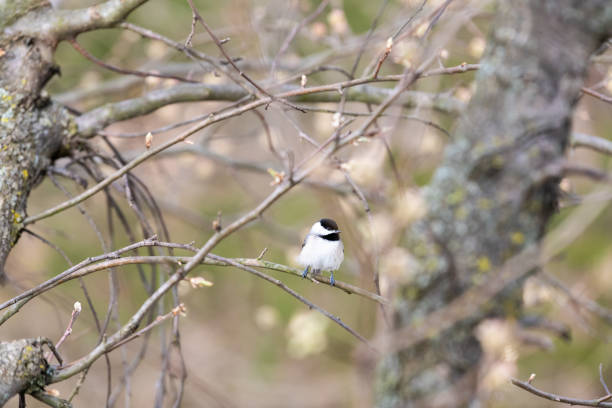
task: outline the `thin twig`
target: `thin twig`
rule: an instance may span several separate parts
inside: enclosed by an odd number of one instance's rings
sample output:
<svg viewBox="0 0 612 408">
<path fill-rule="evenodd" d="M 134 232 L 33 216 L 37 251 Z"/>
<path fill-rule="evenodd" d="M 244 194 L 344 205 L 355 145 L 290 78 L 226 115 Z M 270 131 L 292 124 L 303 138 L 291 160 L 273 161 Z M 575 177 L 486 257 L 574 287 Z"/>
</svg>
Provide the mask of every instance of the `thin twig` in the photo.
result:
<svg viewBox="0 0 612 408">
<path fill-rule="evenodd" d="M 142 77 L 153 77 L 178 80 L 178 81 L 192 83 L 197 83 L 200 81 L 193 80 L 175 75 L 141 71 L 117 67 L 95 57 L 86 50 L 77 42 L 75 38 L 71 38 L 67 40 L 73 47 L 78 52 L 87 59 L 100 66 L 111 71 L 126 75 L 132 75 Z"/>
<path fill-rule="evenodd" d="M 612 394 L 603 376 L 603 365 L 604 364 L 600 363 L 599 368 L 599 375 L 600 381 L 605 391 L 608 395 Z"/>
<path fill-rule="evenodd" d="M 383 14 L 389 2 L 388 0 L 384 0 L 380 6 L 375 17 L 373 19 L 365 39 L 362 44 L 353 63 L 349 76 L 350 78 L 354 77 L 361 59 L 372 37 L 372 36 L 378 25 L 379 21 Z"/>
<path fill-rule="evenodd" d="M 611 397 L 611 395 L 607 395 L 601 398 L 588 400 L 584 399 L 579 399 L 566 397 L 559 395 L 546 392 L 535 387 L 527 382 L 525 382 L 512 378 L 511 383 L 539 397 L 553 401 L 573 405 L 612 408 L 612 403 L 604 402 Z"/>
<path fill-rule="evenodd" d="M 75 302 L 74 306 L 72 311 L 70 320 L 62 336 L 55 345 L 55 349 L 59 351 L 59 348 L 70 334 L 72 333 L 73 326 L 81 311 L 81 306 L 80 302 Z M 51 355 L 52 354 L 47 354 L 46 359 L 49 360 Z"/>
<path fill-rule="evenodd" d="M 132 244 L 120 249 L 94 257 L 87 258 L 76 265 L 50 279 L 44 283 L 24 292 L 13 298 L 0 304 L 0 311 L 12 305 L 23 299 L 28 298 L 33 295 L 39 294 L 41 290 L 61 280 L 75 271 L 93 263 L 108 259 L 118 258 L 121 254 L 138 248 L 157 245 L 157 241 L 156 237 L 151 237 L 151 238 Z"/>
<path fill-rule="evenodd" d="M 277 62 L 280 57 L 288 48 L 291 43 L 294 39 L 297 34 L 302 30 L 302 28 L 309 24 L 321 14 L 329 4 L 330 0 L 323 0 L 313 12 L 293 27 L 290 33 L 285 39 L 278 52 L 275 56 L 272 62 L 271 67 L 271 71 L 274 75 L 277 64 Z"/>
<path fill-rule="evenodd" d="M 287 286 L 279 280 L 271 277 L 261 272 L 230 259 L 210 254 L 209 255 L 212 259 L 221 261 L 233 266 L 251 273 L 269 282 L 274 284 L 294 297 L 306 305 L 311 309 L 315 309 L 339 325 L 355 337 L 367 345 L 371 350 L 378 352 L 368 341 L 368 340 L 354 330 L 349 326 L 342 322 L 340 318 L 331 314 L 324 309 L 308 300 Z"/>
<path fill-rule="evenodd" d="M 182 303 L 175 307 L 169 312 L 163 315 L 159 316 L 151 323 L 146 326 L 140 330 L 127 337 L 114 345 L 106 351 L 108 353 L 128 342 L 140 337 L 169 318 L 182 314 L 186 314 L 186 308 Z"/>
<path fill-rule="evenodd" d="M 547 284 L 558 290 L 567 296 L 570 301 L 587 310 L 600 318 L 612 326 L 612 310 L 603 307 L 596 302 L 584 297 L 577 295 L 560 280 L 549 273 L 542 271 L 536 275 L 539 277 Z"/>
<path fill-rule="evenodd" d="M 292 104 L 271 94 L 260 86 L 238 67 L 233 60 L 227 53 L 224 48 L 223 45 L 210 28 L 199 13 L 193 3 L 193 0 L 187 0 L 190 6 L 194 17 L 199 21 L 228 62 L 236 71 L 243 78 L 260 92 L 260 93 L 274 101 L 278 101 L 295 109 L 300 110 Z"/>
<path fill-rule="evenodd" d="M 612 97 L 602 94 L 592 89 L 586 87 L 582 87 L 582 92 L 586 94 L 594 97 L 607 103 L 612 103 Z"/>
<path fill-rule="evenodd" d="M 260 121 L 264 130 L 269 151 L 280 161 L 283 160 L 281 155 L 275 147 L 272 138 L 270 127 L 266 119 L 263 114 L 256 109 L 250 111 L 255 114 Z"/>
</svg>

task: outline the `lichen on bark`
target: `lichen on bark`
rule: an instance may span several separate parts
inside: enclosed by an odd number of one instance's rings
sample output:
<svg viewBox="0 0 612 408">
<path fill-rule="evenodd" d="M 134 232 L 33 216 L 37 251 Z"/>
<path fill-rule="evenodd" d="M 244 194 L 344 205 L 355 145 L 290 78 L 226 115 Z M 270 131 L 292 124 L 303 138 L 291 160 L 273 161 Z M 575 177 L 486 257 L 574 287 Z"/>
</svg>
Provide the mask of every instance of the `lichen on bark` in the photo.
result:
<svg viewBox="0 0 612 408">
<path fill-rule="evenodd" d="M 394 327 L 398 329 L 409 326 L 436 324 L 427 320 L 427 315 L 446 306 L 467 289 L 489 277 L 511 257 L 540 240 L 556 205 L 556 185 L 561 175 L 559 169 L 568 143 L 572 112 L 580 92 L 590 55 L 610 33 L 612 5 L 603 1 L 561 1 L 520 0 L 500 3 L 477 79 L 477 89 L 460 121 L 443 160 L 425 191 L 428 215 L 408 232 L 409 246 L 419 265 L 415 278 L 396 290 L 394 305 Z M 519 313 L 520 301 L 512 287 L 502 291 L 505 300 L 498 299 L 475 315 L 457 322 L 450 328 L 406 349 L 389 353 L 378 368 L 377 407 L 442 406 L 459 406 L 469 403 L 474 396 L 476 381 L 475 371 L 483 353 L 472 329 L 484 316 Z M 511 285 L 519 289 L 521 281 Z"/>
<path fill-rule="evenodd" d="M 30 339 L 23 339 L 10 342 L 0 342 L 0 406 L 2 406 L 14 395 L 18 393 L 31 392 L 42 390 L 48 381 L 49 371 L 49 366 L 44 356 L 43 346 L 46 344 L 51 344 L 50 341 L 42 338 L 32 338 Z"/>
<path fill-rule="evenodd" d="M 26 213 L 27 199 L 31 190 L 41 179 L 53 156 L 60 148 L 63 135 L 70 119 L 63 108 L 49 102 L 44 102 L 47 106 L 34 108 L 28 105 L 28 98 L 21 94 L 7 91 L 6 88 L 0 88 L 0 251 L 0 274 L 3 269 L 5 259 L 19 236 Z"/>
<path fill-rule="evenodd" d="M 3 277 L 5 261 L 12 247 L 18 238 L 23 226 L 22 222 L 25 217 L 27 199 L 31 190 L 42 178 L 43 174 L 60 147 L 69 127 L 71 116 L 63 107 L 52 102 L 42 91 L 45 84 L 58 70 L 52 58 L 56 43 L 52 38 L 32 38 L 12 31 L 9 27 L 0 32 L 0 48 L 2 52 L 0 56 L 0 281 Z"/>
</svg>

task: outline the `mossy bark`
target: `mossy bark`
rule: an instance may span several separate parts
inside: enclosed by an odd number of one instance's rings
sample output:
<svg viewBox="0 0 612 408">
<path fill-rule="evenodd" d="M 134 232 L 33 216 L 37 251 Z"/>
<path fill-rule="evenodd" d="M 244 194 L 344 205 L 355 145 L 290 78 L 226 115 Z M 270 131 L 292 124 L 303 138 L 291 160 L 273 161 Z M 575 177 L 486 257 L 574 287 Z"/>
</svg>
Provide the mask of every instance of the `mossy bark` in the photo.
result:
<svg viewBox="0 0 612 408">
<path fill-rule="evenodd" d="M 442 308 L 470 287 L 495 273 L 506 260 L 541 239 L 557 201 L 556 189 L 569 136 L 572 112 L 578 99 L 590 56 L 610 34 L 612 29 L 612 5 L 609 1 L 545 0 L 514 0 L 500 2 L 481 69 L 477 76 L 477 89 L 446 150 L 442 165 L 438 168 L 426 190 L 428 216 L 409 231 L 410 249 L 419 262 L 416 278 L 397 289 L 394 305 L 394 327 L 401 328 L 416 324 L 428 324 L 426 316 L 433 311 Z M 516 313 L 521 305 L 509 287 L 494 305 L 432 338 L 401 351 L 388 354 L 379 366 L 376 403 L 378 407 L 442 406 L 461 406 L 470 402 L 475 395 L 476 371 L 482 352 L 472 329 L 486 315 Z"/>
<path fill-rule="evenodd" d="M 0 281 L 4 275 L 4 266 L 7 256 L 22 230 L 22 221 L 25 217 L 27 199 L 31 190 L 41 178 L 53 157 L 59 151 L 63 139 L 71 127 L 71 115 L 62 107 L 53 103 L 41 93 L 47 80 L 58 70 L 52 60 L 56 43 L 52 38 L 34 38 L 20 35 L 12 31 L 10 27 L 2 26 L 0 33 L 0 205 Z M 24 12 L 23 8 L 14 8 L 14 12 Z M 37 2 L 33 2 L 31 7 L 36 7 Z M 7 17 L 5 21 L 13 21 Z"/>
<path fill-rule="evenodd" d="M 32 339 L 23 339 L 10 342 L 0 342 L 0 407 L 16 394 L 28 391 L 31 392 L 43 389 L 48 381 L 48 364 L 44 357 L 43 345 L 51 343 L 49 341 L 41 338 L 34 338 Z"/>
</svg>

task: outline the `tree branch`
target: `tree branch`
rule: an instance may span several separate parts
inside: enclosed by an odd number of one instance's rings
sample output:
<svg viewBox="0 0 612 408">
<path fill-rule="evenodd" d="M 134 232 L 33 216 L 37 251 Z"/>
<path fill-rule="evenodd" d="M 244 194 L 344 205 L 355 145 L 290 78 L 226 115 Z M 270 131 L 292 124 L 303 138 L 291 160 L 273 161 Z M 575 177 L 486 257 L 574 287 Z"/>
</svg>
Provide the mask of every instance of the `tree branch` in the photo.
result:
<svg viewBox="0 0 612 408">
<path fill-rule="evenodd" d="M 43 391 L 36 391 L 29 394 L 34 398 L 42 402 L 51 407 L 58 408 L 72 408 L 72 404 L 68 401 L 59 398 L 47 393 Z"/>
<path fill-rule="evenodd" d="M 3 406 L 15 394 L 25 392 L 28 388 L 37 384 L 46 384 L 46 371 L 48 366 L 47 362 L 44 358 L 43 346 L 54 347 L 50 340 L 40 337 L 41 338 L 23 339 L 10 342 L 0 342 L 0 406 Z"/>
<path fill-rule="evenodd" d="M 531 385 L 530 383 L 521 381 L 514 378 L 510 380 L 512 384 L 542 398 L 557 402 L 573 405 L 596 407 L 601 407 L 612 408 L 612 403 L 604 401 L 611 399 L 612 395 L 609 394 L 601 398 L 588 400 L 571 398 L 549 393 L 541 390 Z"/>
<path fill-rule="evenodd" d="M 129 119 L 150 113 L 164 106 L 176 103 L 210 100 L 219 101 L 236 101 L 247 95 L 243 89 L 232 84 L 222 85 L 190 84 L 180 84 L 169 88 L 156 90 L 148 93 L 141 97 L 125 100 L 115 103 L 109 103 L 75 118 L 79 135 L 83 137 L 90 137 L 95 136 L 96 132 L 115 122 Z"/>
<path fill-rule="evenodd" d="M 79 44 L 75 38 L 69 38 L 68 41 L 78 53 L 88 60 L 103 68 L 120 74 L 137 76 L 142 78 L 153 77 L 165 79 L 173 79 L 181 82 L 194 83 L 198 83 L 199 81 L 175 75 L 153 72 L 147 72 L 143 71 L 117 67 L 117 66 L 110 64 L 96 57 L 89 52 L 80 44 Z"/>
<path fill-rule="evenodd" d="M 117 170 L 102 181 L 94 186 L 69 200 L 37 215 L 27 217 L 23 222 L 24 226 L 44 218 L 51 216 L 80 203 L 103 189 L 135 167 L 162 151 L 186 139 L 195 133 L 210 125 L 241 114 L 261 106 L 265 106 L 274 100 L 269 97 L 265 97 L 227 111 L 212 115 L 181 133 L 174 138 L 162 144 L 143 153 L 135 159 Z M 346 145 L 364 134 L 366 130 L 384 110 L 390 106 L 402 93 L 406 93 L 405 88 L 423 73 L 411 75 L 410 81 L 400 81 L 400 87 L 388 92 L 383 92 L 386 96 L 377 110 L 360 128 L 322 157 L 323 160 L 336 149 Z M 325 86 L 293 90 L 276 95 L 277 98 L 288 98 L 315 92 L 337 91 L 337 89 L 370 81 L 368 78 L 338 84 L 334 87 L 329 85 Z M 86 135 L 91 135 L 95 133 L 95 126 L 89 126 L 88 129 L 82 128 Z M 304 178 L 314 168 L 310 168 L 300 179 Z M 324 143 L 321 148 L 327 147 Z"/>
<path fill-rule="evenodd" d="M 612 142 L 608 140 L 601 137 L 580 133 L 574 132 L 571 139 L 572 147 L 582 147 L 591 149 L 605 154 L 612 155 Z"/>
<path fill-rule="evenodd" d="M 538 275 L 545 283 L 558 290 L 564 294 L 570 301 L 587 310 L 606 322 L 608 325 L 612 325 L 612 310 L 603 307 L 596 302 L 584 297 L 582 297 L 576 294 L 561 281 L 549 273 L 541 271 Z"/>
<path fill-rule="evenodd" d="M 170 104 L 182 102 L 208 101 L 237 101 L 249 95 L 243 88 L 232 84 L 217 85 L 197 84 L 181 84 L 172 87 L 153 91 L 141 97 L 130 99 L 115 103 L 110 103 L 75 118 L 81 137 L 92 137 L 99 131 L 112 123 L 143 115 Z M 281 98 L 287 98 L 291 101 L 312 103 L 325 102 L 339 102 L 341 97 L 337 90 L 347 89 L 345 92 L 347 101 L 375 104 L 381 104 L 393 92 L 388 89 L 365 85 L 369 82 L 382 82 L 399 81 L 402 77 L 394 74 L 373 79 L 364 78 L 325 85 L 306 88 L 291 86 L 285 86 L 281 92 L 274 97 Z M 399 103 L 406 107 L 417 107 L 425 109 L 433 109 L 441 112 L 456 114 L 463 110 L 465 104 L 454 97 L 415 91 L 403 93 Z M 454 67 L 442 70 L 436 70 L 435 75 L 466 72 L 471 69 L 459 70 Z"/>
<path fill-rule="evenodd" d="M 279 280 L 273 278 L 254 269 L 233 260 L 210 254 L 211 258 L 251 273 L 277 286 L 306 305 L 311 309 L 315 309 L 328 318 L 336 323 L 352 335 L 364 343 L 372 350 L 377 352 L 377 350 L 370 344 L 368 340 L 343 322 L 338 317 L 333 315 L 324 309 L 311 302 L 287 286 Z"/>
<path fill-rule="evenodd" d="M 594 97 L 607 103 L 611 103 L 612 105 L 612 97 L 602 94 L 594 90 L 589 88 L 583 87 L 582 92 L 593 97 Z"/>
<path fill-rule="evenodd" d="M 93 273 L 118 267 L 128 265 L 151 264 L 184 265 L 191 261 L 193 257 L 177 256 L 128 256 L 117 258 L 115 254 L 106 254 L 96 257 L 101 261 L 84 266 L 82 262 L 80 267 L 70 269 L 45 282 L 40 284 L 5 302 L 0 306 L 0 310 L 9 309 L 0 319 L 0 325 L 18 311 L 23 305 L 33 298 L 51 289 L 69 281 L 86 276 Z M 341 290 L 348 294 L 354 294 L 384 305 L 390 304 L 386 298 L 348 283 L 338 281 L 332 286 L 329 279 L 325 276 L 314 275 L 312 280 Z M 254 267 L 277 271 L 301 277 L 301 270 L 281 264 L 254 258 L 232 258 L 228 261 L 249 267 Z M 229 266 L 226 258 L 220 262 L 217 255 L 211 254 L 200 262 L 201 265 L 222 266 Z M 185 247 L 177 244 L 159 242 L 157 246 L 180 248 Z M 125 249 L 118 250 L 123 253 L 129 250 Z M 197 251 L 196 247 L 192 249 L 193 253 Z"/>
<path fill-rule="evenodd" d="M 55 10 L 50 13 L 48 9 L 44 14 L 34 13 L 29 13 L 15 23 L 12 28 L 23 35 L 38 37 L 42 35 L 54 38 L 57 42 L 72 37 L 80 33 L 113 26 L 122 20 L 135 9 L 148 0 L 109 0 L 90 7 L 73 10 Z"/>
</svg>

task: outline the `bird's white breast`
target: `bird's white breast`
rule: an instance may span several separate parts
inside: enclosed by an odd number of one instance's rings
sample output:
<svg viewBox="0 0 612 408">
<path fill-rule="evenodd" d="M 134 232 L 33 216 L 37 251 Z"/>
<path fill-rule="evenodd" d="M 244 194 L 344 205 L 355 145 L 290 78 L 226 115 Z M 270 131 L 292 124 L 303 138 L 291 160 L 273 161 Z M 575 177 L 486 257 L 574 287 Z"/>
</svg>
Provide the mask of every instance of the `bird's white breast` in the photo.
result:
<svg viewBox="0 0 612 408">
<path fill-rule="evenodd" d="M 344 258 L 343 244 L 341 240 L 335 241 L 326 240 L 316 235 L 308 235 L 306 239 L 305 244 L 297 260 L 304 267 L 309 266 L 313 269 L 318 270 L 333 271 L 338 269 Z"/>
</svg>

